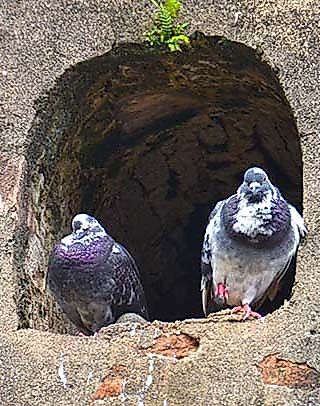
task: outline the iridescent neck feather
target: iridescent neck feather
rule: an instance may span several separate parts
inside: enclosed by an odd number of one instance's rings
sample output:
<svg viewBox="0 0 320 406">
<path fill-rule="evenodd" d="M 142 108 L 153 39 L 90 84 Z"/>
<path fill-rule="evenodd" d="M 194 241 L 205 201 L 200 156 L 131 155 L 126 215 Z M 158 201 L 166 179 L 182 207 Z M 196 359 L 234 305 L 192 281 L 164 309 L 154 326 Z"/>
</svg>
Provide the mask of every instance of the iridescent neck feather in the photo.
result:
<svg viewBox="0 0 320 406">
<path fill-rule="evenodd" d="M 281 197 L 280 192 L 275 188 L 267 192 L 261 202 L 255 203 L 249 203 L 245 198 L 241 198 L 239 195 L 235 195 L 227 200 L 222 210 L 222 219 L 226 230 L 232 237 L 245 239 L 255 243 L 259 243 L 267 241 L 277 241 L 283 237 L 288 229 L 290 224 L 290 212 L 289 207 L 285 200 Z"/>
</svg>

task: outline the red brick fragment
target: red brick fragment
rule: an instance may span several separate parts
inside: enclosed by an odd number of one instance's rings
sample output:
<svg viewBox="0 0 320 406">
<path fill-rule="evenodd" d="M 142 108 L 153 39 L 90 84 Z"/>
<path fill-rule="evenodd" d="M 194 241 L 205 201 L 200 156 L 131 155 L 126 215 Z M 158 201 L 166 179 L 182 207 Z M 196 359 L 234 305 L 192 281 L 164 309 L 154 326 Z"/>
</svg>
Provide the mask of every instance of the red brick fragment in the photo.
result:
<svg viewBox="0 0 320 406">
<path fill-rule="evenodd" d="M 197 350 L 199 346 L 199 341 L 196 339 L 186 334 L 171 334 L 169 335 L 163 335 L 156 339 L 155 340 L 153 345 L 148 348 L 147 352 L 149 352 L 179 359 L 183 358 L 187 356 L 192 352 Z"/>
<path fill-rule="evenodd" d="M 92 399 L 95 400 L 103 399 L 107 397 L 118 396 L 122 392 L 123 384 L 123 379 L 120 377 L 106 377 L 92 396 Z"/>
<path fill-rule="evenodd" d="M 93 401 L 103 399 L 107 397 L 117 396 L 121 394 L 124 386 L 124 376 L 127 372 L 127 368 L 122 365 L 113 365 L 108 375 L 104 378 L 102 382 L 99 386 L 96 391 L 91 397 Z"/>
<path fill-rule="evenodd" d="M 312 389 L 320 387 L 320 373 L 315 369 L 304 363 L 298 363 L 283 359 L 278 358 L 275 354 L 268 355 L 259 365 L 260 370 L 261 368 L 262 379 L 265 384 L 270 384 L 282 386 L 286 386 L 290 388 Z"/>
</svg>

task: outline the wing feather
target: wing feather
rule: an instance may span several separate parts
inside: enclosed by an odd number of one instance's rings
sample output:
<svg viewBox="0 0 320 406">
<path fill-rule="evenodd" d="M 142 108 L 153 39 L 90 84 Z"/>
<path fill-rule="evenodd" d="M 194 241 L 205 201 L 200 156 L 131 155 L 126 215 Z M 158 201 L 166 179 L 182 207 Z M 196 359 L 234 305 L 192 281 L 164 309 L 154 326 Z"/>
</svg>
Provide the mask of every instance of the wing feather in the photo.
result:
<svg viewBox="0 0 320 406">
<path fill-rule="evenodd" d="M 296 235 L 296 239 L 297 247 L 299 243 L 301 238 L 305 237 L 307 233 L 307 229 L 305 225 L 304 221 L 302 217 L 298 212 L 292 205 L 288 204 L 291 216 L 291 226 L 293 229 Z"/>
<path fill-rule="evenodd" d="M 115 306 L 131 306 L 136 307 L 136 311 L 140 313 L 145 317 L 148 317 L 145 298 L 143 288 L 140 279 L 140 273 L 135 261 L 131 255 L 121 244 L 115 242 L 108 258 L 108 265 L 112 268 L 112 272 L 116 281 L 116 286 L 112 301 Z"/>
<path fill-rule="evenodd" d="M 212 256 L 213 252 L 213 248 L 212 244 L 214 235 L 216 231 L 215 228 L 215 217 L 219 215 L 224 204 L 225 200 L 217 202 L 217 203 L 211 212 L 209 216 L 208 223 L 205 234 L 201 254 L 201 288 L 200 288 L 202 296 L 202 309 L 206 317 L 208 313 L 208 303 L 211 298 L 212 300 L 213 292 L 213 274 L 212 263 L 214 259 Z"/>
<path fill-rule="evenodd" d="M 288 251 L 288 257 L 286 262 L 283 268 L 279 270 L 270 286 L 267 290 L 265 295 L 258 301 L 257 306 L 258 308 L 264 302 L 267 297 L 272 301 L 275 297 L 279 290 L 281 285 L 281 281 L 287 272 L 292 262 L 295 257 L 301 238 L 306 237 L 307 231 L 304 221 L 302 217 L 298 212 L 292 205 L 288 204 L 291 216 L 291 227 L 293 231 L 294 235 L 294 242 L 291 250 Z"/>
</svg>

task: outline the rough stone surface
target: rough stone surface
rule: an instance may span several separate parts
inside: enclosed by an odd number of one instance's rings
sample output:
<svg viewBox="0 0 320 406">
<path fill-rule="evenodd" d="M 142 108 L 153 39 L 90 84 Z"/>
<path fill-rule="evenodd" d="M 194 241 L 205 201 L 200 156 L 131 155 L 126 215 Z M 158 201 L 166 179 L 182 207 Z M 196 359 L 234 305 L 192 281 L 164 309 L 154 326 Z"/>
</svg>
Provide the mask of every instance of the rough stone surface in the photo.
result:
<svg viewBox="0 0 320 406">
<path fill-rule="evenodd" d="M 26 244 L 29 229 L 25 230 L 25 239 L 17 238 L 27 223 L 32 230 L 32 219 L 26 223 L 26 197 L 21 192 L 21 184 L 29 158 L 26 154 L 29 141 L 28 133 L 35 115 L 35 101 L 41 109 L 40 98 L 70 66 L 108 51 L 114 41 L 133 41 L 139 38 L 150 20 L 152 7 L 145 2 L 117 1 L 23 1 L 2 2 L 0 10 L 0 62 L 0 145 L 1 151 L 0 258 L 0 403 L 4 405 L 60 405 L 117 404 L 174 405 L 237 405 L 316 406 L 320 404 L 320 388 L 289 388 L 285 385 L 270 385 L 263 381 L 259 365 L 270 355 L 277 354 L 278 359 L 297 364 L 304 364 L 318 372 L 320 363 L 320 319 L 319 315 L 320 257 L 319 231 L 320 205 L 319 198 L 320 156 L 320 93 L 319 89 L 320 25 L 318 1 L 281 1 L 263 0 L 231 2 L 185 1 L 183 18 L 191 21 L 190 31 L 199 30 L 212 35 L 221 35 L 260 49 L 265 60 L 278 70 L 282 86 L 295 115 L 301 139 L 303 158 L 304 215 L 309 229 L 308 239 L 300 249 L 293 295 L 289 302 L 260 322 L 235 323 L 226 312 L 203 319 L 141 325 L 123 323 L 105 328 L 96 338 L 84 338 L 27 329 L 16 330 L 19 322 L 17 288 L 23 268 L 14 254 L 18 245 Z M 145 350 L 162 334 L 185 334 L 200 342 L 199 348 L 180 360 L 149 353 Z M 122 392 L 117 396 L 95 399 L 94 395 L 106 378 L 121 380 Z M 37 268 L 32 273 L 37 279 Z"/>
<path fill-rule="evenodd" d="M 25 190 L 28 217 L 24 220 L 29 231 L 26 244 L 16 251 L 17 263 L 21 264 L 19 306 L 20 326 L 65 331 L 65 322 L 43 291 L 47 258 L 55 240 L 70 230 L 70 219 L 77 211 L 89 213 L 100 219 L 112 236 L 129 248 L 139 264 L 151 318 L 166 321 L 202 316 L 199 288 L 199 253 L 208 216 L 214 203 L 234 193 L 245 170 L 252 165 L 262 165 L 289 201 L 302 209 L 302 168 L 300 140 L 292 113 L 274 71 L 250 48 L 238 43 L 197 33 L 193 36 L 191 49 L 186 53 L 150 52 L 149 48 L 139 45 L 117 46 L 104 56 L 92 59 L 69 70 L 62 76 L 39 111 L 29 135 L 28 162 Z M 294 273 L 292 268 L 274 305 L 270 310 L 274 310 L 290 295 Z M 26 238 L 25 228 L 21 226 L 21 239 Z"/>
</svg>

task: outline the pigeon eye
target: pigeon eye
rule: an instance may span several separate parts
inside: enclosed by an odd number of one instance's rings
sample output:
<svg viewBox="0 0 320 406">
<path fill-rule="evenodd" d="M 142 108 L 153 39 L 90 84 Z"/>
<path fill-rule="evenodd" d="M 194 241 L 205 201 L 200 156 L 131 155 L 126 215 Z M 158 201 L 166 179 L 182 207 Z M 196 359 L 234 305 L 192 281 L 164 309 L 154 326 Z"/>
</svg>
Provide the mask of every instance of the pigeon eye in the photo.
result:
<svg viewBox="0 0 320 406">
<path fill-rule="evenodd" d="M 75 221 L 73 225 L 74 229 L 74 230 L 78 230 L 81 229 L 82 223 L 79 221 Z"/>
</svg>

